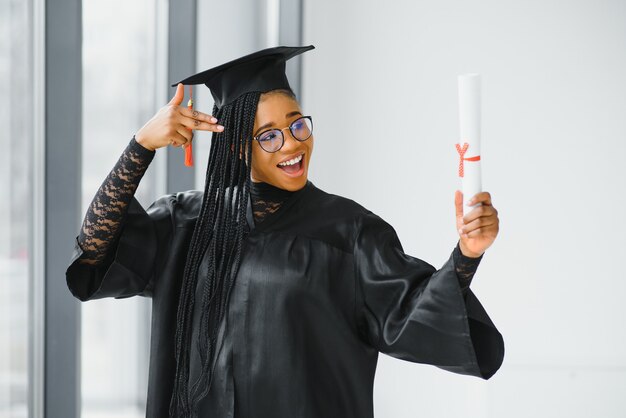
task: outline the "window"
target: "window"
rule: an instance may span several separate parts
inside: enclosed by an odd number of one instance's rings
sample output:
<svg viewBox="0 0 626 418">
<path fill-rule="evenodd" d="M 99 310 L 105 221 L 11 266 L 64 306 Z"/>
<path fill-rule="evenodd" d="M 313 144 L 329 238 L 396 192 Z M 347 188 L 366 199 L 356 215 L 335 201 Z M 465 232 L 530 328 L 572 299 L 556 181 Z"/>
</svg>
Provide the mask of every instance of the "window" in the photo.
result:
<svg viewBox="0 0 626 418">
<path fill-rule="evenodd" d="M 32 247 L 31 241 L 33 205 L 31 192 L 33 188 L 31 149 L 33 145 L 32 57 L 33 51 L 31 44 L 32 36 L 31 11 L 29 2 L 14 2 L 0 0 L 0 76 L 3 81 L 0 85 L 0 144 L 0 244 L 0 416 L 10 418 L 27 417 L 29 413 L 28 403 L 29 379 L 29 314 Z"/>
<path fill-rule="evenodd" d="M 155 112 L 156 0 L 99 2 L 92 0 L 83 2 L 83 101 L 82 210 L 83 216 L 94 195 L 134 134 Z M 103 299 L 82 303 L 82 384 L 82 418 L 140 418 L 145 416 L 149 354 L 151 300 L 140 297 L 124 299 Z M 146 209 L 155 198 L 154 175 L 154 160 L 134 194 Z"/>
</svg>

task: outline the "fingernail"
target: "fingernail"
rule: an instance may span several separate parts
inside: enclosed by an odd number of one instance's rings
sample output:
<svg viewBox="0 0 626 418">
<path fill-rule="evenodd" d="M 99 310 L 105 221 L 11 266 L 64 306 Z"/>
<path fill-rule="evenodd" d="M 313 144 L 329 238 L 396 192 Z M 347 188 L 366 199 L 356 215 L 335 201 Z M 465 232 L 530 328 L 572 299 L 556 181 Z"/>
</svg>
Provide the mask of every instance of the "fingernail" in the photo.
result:
<svg viewBox="0 0 626 418">
<path fill-rule="evenodd" d="M 212 123 L 216 123 L 217 121 L 218 120 L 214 117 L 212 117 L 211 120 Z"/>
<path fill-rule="evenodd" d="M 458 230 L 459 234 L 462 235 L 463 233 L 463 229 L 462 228 Z"/>
<path fill-rule="evenodd" d="M 217 129 L 221 131 L 224 130 L 224 126 L 220 125 L 219 126 L 218 124 Z"/>
</svg>

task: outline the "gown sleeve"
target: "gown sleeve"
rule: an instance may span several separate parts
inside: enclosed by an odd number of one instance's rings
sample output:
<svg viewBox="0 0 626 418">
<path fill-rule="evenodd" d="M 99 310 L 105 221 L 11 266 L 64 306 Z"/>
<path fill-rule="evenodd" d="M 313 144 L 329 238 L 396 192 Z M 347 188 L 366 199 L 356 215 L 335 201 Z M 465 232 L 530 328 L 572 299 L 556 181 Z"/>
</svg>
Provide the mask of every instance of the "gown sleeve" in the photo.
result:
<svg viewBox="0 0 626 418">
<path fill-rule="evenodd" d="M 381 352 L 397 358 L 418 363 L 430 364 L 451 372 L 489 379 L 501 366 L 504 354 L 504 343 L 503 338 L 470 288 L 468 287 L 464 296 L 455 265 L 455 258 L 453 253 L 439 270 L 421 259 L 405 254 L 396 232 L 392 226 L 372 212 L 368 212 L 359 218 L 353 251 L 357 286 L 356 309 L 358 327 L 363 340 Z"/>
<path fill-rule="evenodd" d="M 66 273 L 67 285 L 72 294 L 81 301 L 108 297 L 123 298 L 136 295 L 151 296 L 150 282 L 155 272 L 155 264 L 160 247 L 157 235 L 157 224 L 164 224 L 160 221 L 169 217 L 171 195 L 164 196 L 153 203 L 146 212 L 134 196 L 135 191 L 156 152 L 140 146 L 133 137 L 113 168 L 96 193 L 89 207 L 78 235 L 75 239 L 73 252 Z"/>
</svg>

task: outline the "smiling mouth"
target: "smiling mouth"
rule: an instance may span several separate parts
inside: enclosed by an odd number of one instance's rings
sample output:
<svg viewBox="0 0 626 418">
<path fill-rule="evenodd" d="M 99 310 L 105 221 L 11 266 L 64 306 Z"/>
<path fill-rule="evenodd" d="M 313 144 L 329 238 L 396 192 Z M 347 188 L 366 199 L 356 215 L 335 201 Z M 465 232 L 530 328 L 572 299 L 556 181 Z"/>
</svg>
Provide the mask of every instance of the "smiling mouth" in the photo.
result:
<svg viewBox="0 0 626 418">
<path fill-rule="evenodd" d="M 290 165 L 278 165 L 277 163 L 277 167 L 282 170 L 286 173 L 288 174 L 295 175 L 299 173 L 302 170 L 304 162 L 305 153 L 304 152 L 301 156 L 300 161 L 294 164 Z"/>
</svg>

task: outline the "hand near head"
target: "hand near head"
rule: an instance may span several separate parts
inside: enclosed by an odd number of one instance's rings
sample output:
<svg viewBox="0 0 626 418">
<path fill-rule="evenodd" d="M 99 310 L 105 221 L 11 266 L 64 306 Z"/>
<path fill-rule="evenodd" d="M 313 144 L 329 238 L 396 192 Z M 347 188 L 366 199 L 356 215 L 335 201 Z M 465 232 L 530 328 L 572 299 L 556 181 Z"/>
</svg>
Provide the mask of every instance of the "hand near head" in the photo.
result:
<svg viewBox="0 0 626 418">
<path fill-rule="evenodd" d="M 217 132 L 223 131 L 223 127 L 217 124 L 218 121 L 213 116 L 194 110 L 188 108 L 181 104 L 184 98 L 184 85 L 179 82 L 174 96 L 167 105 L 163 107 L 135 134 L 135 138 L 138 143 L 148 149 L 153 151 L 157 149 L 171 144 L 176 147 L 184 145 L 191 141 L 193 137 L 193 130 L 203 130 Z"/>
<path fill-rule="evenodd" d="M 457 228 L 460 238 L 459 246 L 463 255 L 470 257 L 478 257 L 484 253 L 486 249 L 492 245 L 499 231 L 499 226 L 498 211 L 493 207 L 490 192 L 481 192 L 476 194 L 467 204 L 473 205 L 479 202 L 481 205 L 475 207 L 463 217 L 463 193 L 458 190 L 455 192 L 456 222 Z"/>
</svg>

